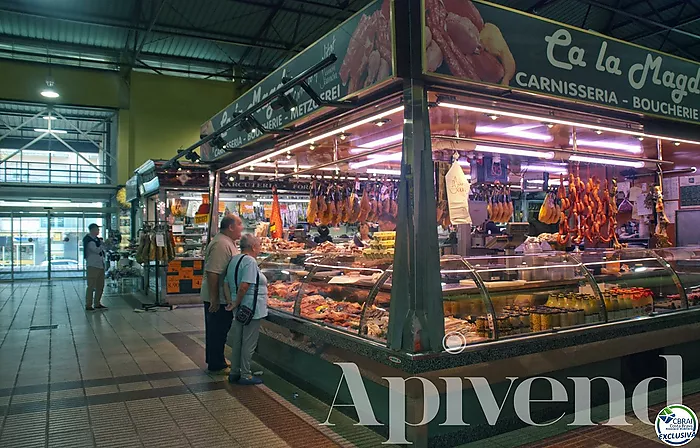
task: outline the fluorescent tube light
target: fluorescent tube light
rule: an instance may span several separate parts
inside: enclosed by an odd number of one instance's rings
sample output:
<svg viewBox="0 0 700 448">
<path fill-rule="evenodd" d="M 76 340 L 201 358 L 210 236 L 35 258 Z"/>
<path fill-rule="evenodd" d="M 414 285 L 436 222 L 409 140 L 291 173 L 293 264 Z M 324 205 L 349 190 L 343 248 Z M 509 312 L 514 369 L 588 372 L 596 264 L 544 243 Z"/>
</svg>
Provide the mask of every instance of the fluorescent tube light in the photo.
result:
<svg viewBox="0 0 700 448">
<path fill-rule="evenodd" d="M 61 95 L 52 88 L 48 88 L 41 91 L 41 95 L 47 98 L 57 98 Z"/>
<path fill-rule="evenodd" d="M 34 203 L 71 203 L 71 201 L 70 200 L 50 199 L 29 199 L 29 202 Z"/>
<path fill-rule="evenodd" d="M 375 121 L 394 114 L 404 110 L 404 105 L 400 106 L 366 118 L 339 128 L 280 149 L 269 154 L 260 157 L 251 161 L 225 171 L 226 175 L 257 164 L 268 159 L 295 149 L 301 147 L 317 142 L 329 137 L 339 134 L 344 133 L 349 130 Z"/>
<path fill-rule="evenodd" d="M 581 140 L 577 139 L 577 148 L 584 147 L 607 149 L 613 149 L 625 151 L 638 154 L 644 152 L 640 145 L 620 143 L 621 142 L 614 142 L 603 140 L 597 141 L 593 141 Z M 569 139 L 569 144 L 573 145 L 573 139 Z"/>
<path fill-rule="evenodd" d="M 350 169 L 354 170 L 357 169 L 382 163 L 390 161 L 395 161 L 400 162 L 402 159 L 402 153 L 400 152 L 384 155 L 374 155 L 367 160 L 360 162 L 350 164 Z"/>
<path fill-rule="evenodd" d="M 351 149 L 350 153 L 360 153 L 366 150 L 377 148 L 388 145 L 394 143 L 401 142 L 403 139 L 403 133 L 400 133 L 383 138 L 365 143 L 360 145 L 356 148 Z"/>
<path fill-rule="evenodd" d="M 67 134 L 67 131 L 63 130 L 49 129 L 35 128 L 33 129 L 35 132 L 44 133 L 65 134 Z"/>
<path fill-rule="evenodd" d="M 636 168 L 643 168 L 645 165 L 645 163 L 641 161 L 621 160 L 615 159 L 601 158 L 585 156 L 575 155 L 571 155 L 569 159 L 571 161 L 599 164 L 617 166 Z"/>
<path fill-rule="evenodd" d="M 503 127 L 495 126 L 476 126 L 475 131 L 476 133 L 487 134 L 493 134 L 516 137 L 524 139 L 546 142 L 552 141 L 553 137 L 549 134 L 545 134 L 534 132 L 528 132 L 528 129 L 539 127 L 539 125 L 518 125 L 514 126 Z"/>
<path fill-rule="evenodd" d="M 400 170 L 382 169 L 367 169 L 367 173 L 371 174 L 384 175 L 391 175 L 398 176 L 402 175 Z"/>
<path fill-rule="evenodd" d="M 439 100 L 437 104 L 442 107 L 465 110 L 475 112 L 489 114 L 496 114 L 502 116 L 532 120 L 540 122 L 545 121 L 549 124 L 558 124 L 583 128 L 595 131 L 607 131 L 615 133 L 630 135 L 637 137 L 645 137 L 656 138 L 673 142 L 677 141 L 696 145 L 700 145 L 699 141 L 686 140 L 655 135 L 628 129 L 612 128 L 593 124 L 589 124 L 559 119 L 512 112 L 472 106 L 444 101 Z"/>
<path fill-rule="evenodd" d="M 520 170 L 527 172 L 543 172 L 559 174 L 568 174 L 568 170 L 566 165 L 522 165 Z"/>
<path fill-rule="evenodd" d="M 528 157 L 533 157 L 547 159 L 553 159 L 555 156 L 554 152 L 550 151 L 540 151 L 519 149 L 484 145 L 476 145 L 475 151 L 519 156 Z"/>
<path fill-rule="evenodd" d="M 42 117 L 43 119 L 48 121 L 49 120 L 57 120 L 57 118 L 53 116 L 46 116 Z"/>
</svg>

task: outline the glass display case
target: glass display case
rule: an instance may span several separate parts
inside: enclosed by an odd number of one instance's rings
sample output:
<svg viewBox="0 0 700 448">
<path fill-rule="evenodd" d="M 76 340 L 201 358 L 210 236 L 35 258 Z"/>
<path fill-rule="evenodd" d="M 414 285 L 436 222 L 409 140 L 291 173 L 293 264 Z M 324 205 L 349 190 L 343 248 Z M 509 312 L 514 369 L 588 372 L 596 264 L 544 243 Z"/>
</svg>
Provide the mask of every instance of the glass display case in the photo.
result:
<svg viewBox="0 0 700 448">
<path fill-rule="evenodd" d="M 677 275 L 686 295 L 688 303 L 690 307 L 700 307 L 700 247 L 675 247 L 671 248 L 659 249 L 653 251 L 666 262 Z M 671 300 L 678 300 L 678 297 L 672 293 L 667 297 Z"/>
<path fill-rule="evenodd" d="M 685 309 L 688 302 L 692 307 L 700 303 L 700 249 L 668 249 L 656 251 L 644 249 L 596 250 L 575 253 L 555 252 L 530 255 L 477 257 L 443 256 L 441 260 L 442 300 L 444 315 L 446 348 L 558 331 Z M 391 258 L 370 259 L 359 255 L 308 255 L 303 252 L 266 254 L 260 261 L 261 269 L 268 279 L 269 308 L 301 319 L 382 343 L 386 342 L 390 311 L 393 271 Z"/>
<path fill-rule="evenodd" d="M 595 279 L 603 298 L 609 321 L 654 313 L 660 313 L 687 308 L 685 296 L 678 274 L 664 258 L 661 254 L 651 250 L 639 248 L 628 248 L 620 250 L 596 250 L 581 252 L 577 256 Z"/>
</svg>

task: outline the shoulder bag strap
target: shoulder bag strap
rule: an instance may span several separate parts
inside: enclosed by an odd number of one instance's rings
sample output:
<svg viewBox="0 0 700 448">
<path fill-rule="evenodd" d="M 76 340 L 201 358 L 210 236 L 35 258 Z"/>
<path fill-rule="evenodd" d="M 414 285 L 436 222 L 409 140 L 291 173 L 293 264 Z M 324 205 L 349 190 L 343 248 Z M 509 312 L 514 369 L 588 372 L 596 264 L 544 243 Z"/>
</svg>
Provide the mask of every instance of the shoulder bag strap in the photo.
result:
<svg viewBox="0 0 700 448">
<path fill-rule="evenodd" d="M 254 293 L 252 311 L 253 317 L 255 314 L 257 304 L 259 285 L 259 270 L 257 264 L 257 262 L 254 257 L 253 260 L 256 270 L 256 281 L 254 289 Z"/>
<path fill-rule="evenodd" d="M 256 308 L 258 295 L 259 285 L 259 270 L 256 275 L 256 282 L 254 288 L 254 293 L 252 311 L 254 316 Z M 236 294 L 238 289 L 238 274 L 239 268 L 242 262 L 246 255 L 243 255 L 237 263 L 235 271 L 235 279 L 234 277 L 236 288 Z M 257 262 L 253 259 L 256 266 L 257 271 Z"/>
<path fill-rule="evenodd" d="M 235 271 L 234 274 L 234 281 L 236 288 L 236 294 L 238 291 L 238 276 L 239 268 L 242 262 L 245 257 L 245 255 L 243 255 L 239 260 L 236 265 Z"/>
</svg>

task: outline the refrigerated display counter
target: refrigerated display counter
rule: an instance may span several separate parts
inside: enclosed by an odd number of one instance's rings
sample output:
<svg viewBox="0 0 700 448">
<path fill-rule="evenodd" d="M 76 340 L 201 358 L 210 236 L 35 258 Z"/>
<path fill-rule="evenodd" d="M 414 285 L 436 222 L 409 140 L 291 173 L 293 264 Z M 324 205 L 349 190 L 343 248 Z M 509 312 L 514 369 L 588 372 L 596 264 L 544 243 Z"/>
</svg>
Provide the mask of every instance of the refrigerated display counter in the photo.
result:
<svg viewBox="0 0 700 448">
<path fill-rule="evenodd" d="M 636 249 L 596 250 L 577 253 L 555 252 L 521 256 L 483 257 L 442 256 L 440 262 L 445 334 L 441 353 L 392 350 L 387 342 L 392 313 L 391 286 L 394 273 L 391 258 L 382 259 L 343 255 L 300 256 L 292 254 L 267 254 L 259 263 L 269 282 L 269 317 L 263 324 L 256 359 L 329 401 L 351 400 L 344 388 L 338 397 L 338 367 L 332 363 L 353 362 L 359 367 L 378 421 L 388 422 L 388 391 L 384 377 L 423 377 L 437 384 L 444 404 L 444 389 L 439 388 L 440 377 L 485 376 L 495 389 L 508 384 L 507 377 L 527 378 L 543 374 L 555 378 L 608 375 L 622 380 L 627 386 L 643 376 L 664 375 L 662 353 L 683 354 L 685 372 L 698 371 L 693 353 L 697 350 L 697 331 L 700 327 L 700 311 L 688 297 L 697 286 L 696 263 L 700 248 L 655 250 Z M 504 407 L 505 422 L 496 428 L 483 422 L 484 415 L 470 415 L 469 434 L 465 428 L 443 428 L 436 422 L 428 425 L 427 446 L 471 440 L 516 427 L 512 403 Z M 422 388 L 407 382 L 407 402 L 421 416 Z M 559 407 L 532 411 L 542 420 L 562 414 Z M 476 400 L 473 389 L 466 384 L 463 400 Z M 627 372 L 629 361 L 641 367 L 639 371 Z"/>
</svg>

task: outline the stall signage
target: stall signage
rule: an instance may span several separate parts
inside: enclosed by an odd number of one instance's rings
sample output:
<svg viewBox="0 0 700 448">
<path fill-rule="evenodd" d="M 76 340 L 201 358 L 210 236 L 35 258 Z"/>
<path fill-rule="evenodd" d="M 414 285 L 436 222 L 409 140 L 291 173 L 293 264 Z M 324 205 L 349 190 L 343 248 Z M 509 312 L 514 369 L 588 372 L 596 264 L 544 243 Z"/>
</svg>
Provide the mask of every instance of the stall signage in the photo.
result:
<svg viewBox="0 0 700 448">
<path fill-rule="evenodd" d="M 207 224 L 209 220 L 209 215 L 207 214 L 196 214 L 194 220 L 196 225 L 197 224 Z"/>
<path fill-rule="evenodd" d="M 359 91 L 385 81 L 393 76 L 392 38 L 391 25 L 389 21 L 390 0 L 376 0 L 275 71 L 202 126 L 200 135 L 209 135 L 228 123 L 238 114 L 245 111 L 262 100 L 276 93 L 283 84 L 283 78 L 296 76 L 333 54 L 337 57 L 337 62 L 306 80 L 308 84 L 323 100 L 333 101 L 356 95 Z M 297 87 L 287 93 L 297 102 L 297 107 L 289 112 L 283 109 L 273 110 L 271 106 L 267 106 L 254 113 L 254 117 L 267 129 L 280 129 L 316 111 L 320 107 L 301 88 Z M 224 155 L 226 149 L 239 148 L 260 138 L 262 134 L 256 130 L 249 133 L 239 130 L 235 127 L 220 135 L 226 143 L 225 148 L 216 148 L 206 144 L 201 147 L 201 157 L 203 161 L 213 161 Z M 366 41 L 372 45 L 366 46 Z"/>
<path fill-rule="evenodd" d="M 138 198 L 138 178 L 136 174 L 126 182 L 125 187 L 125 198 L 128 203 Z"/>
<path fill-rule="evenodd" d="M 426 0 L 426 26 L 424 72 L 459 78 L 468 81 L 493 84 L 612 107 L 700 124 L 700 64 L 530 15 L 480 1 L 444 2 L 437 0 Z"/>
<path fill-rule="evenodd" d="M 232 181 L 226 180 L 222 180 L 221 187 L 228 189 L 236 189 L 254 191 L 271 191 L 273 187 L 276 187 L 278 191 L 294 191 L 309 192 L 311 188 L 311 182 L 275 182 L 256 180 L 236 180 Z"/>
</svg>

